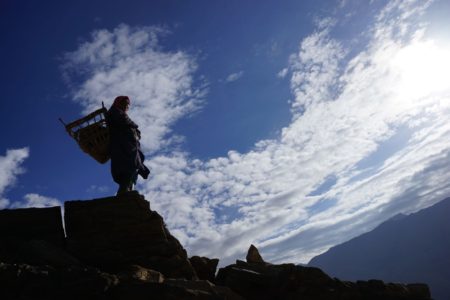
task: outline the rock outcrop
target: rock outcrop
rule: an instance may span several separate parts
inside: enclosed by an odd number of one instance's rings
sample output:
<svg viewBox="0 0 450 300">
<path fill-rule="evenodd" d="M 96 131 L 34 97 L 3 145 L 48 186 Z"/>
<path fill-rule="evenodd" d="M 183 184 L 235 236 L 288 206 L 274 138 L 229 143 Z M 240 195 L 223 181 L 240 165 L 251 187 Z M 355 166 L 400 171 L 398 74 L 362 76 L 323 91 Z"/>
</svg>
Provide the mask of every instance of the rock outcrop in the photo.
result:
<svg viewBox="0 0 450 300">
<path fill-rule="evenodd" d="M 50 208 L 35 208 L 17 209 L 9 210 L 11 209 L 0 210 L 0 238 L 3 240 L 42 240 L 61 247 L 64 245 L 64 232 L 62 222 L 61 209 L 58 207 L 52 207 Z"/>
<path fill-rule="evenodd" d="M 220 260 L 216 258 L 214 259 L 210 259 L 206 257 L 205 257 L 194 256 L 189 259 L 191 263 L 197 274 L 198 278 L 203 280 L 207 280 L 213 283 L 215 282 L 215 276 L 217 268 L 219 261 Z"/>
<path fill-rule="evenodd" d="M 64 247 L 65 243 L 64 231 L 62 221 L 61 209 L 58 207 L 50 208 L 32 208 L 8 210 L 10 209 L 0 210 L 0 261 L 5 262 L 18 262 L 34 264 L 51 264 L 55 263 L 64 264 L 64 260 L 69 260 L 72 265 L 75 261 L 60 250 Z"/>
<path fill-rule="evenodd" d="M 67 248 L 70 253 L 87 264 L 111 271 L 119 270 L 123 266 L 135 264 L 161 272 L 165 277 L 196 279 L 196 274 L 188 259 L 186 251 L 177 239 L 173 237 L 167 229 L 161 216 L 155 211 L 151 211 L 149 203 L 135 191 L 122 196 L 98 199 L 90 201 L 71 201 L 65 202 L 65 220 L 67 239 Z"/>
<path fill-rule="evenodd" d="M 248 263 L 259 264 L 265 264 L 265 262 L 259 252 L 257 248 L 253 245 L 251 245 L 249 249 L 247 254 L 246 259 Z"/>
<path fill-rule="evenodd" d="M 66 237 L 63 229 L 60 208 L 6 210 L 0 211 L 0 299 L 131 299 L 144 297 L 154 299 L 226 299 L 230 300 L 253 299 L 336 299 L 431 300 L 427 285 L 420 284 L 409 285 L 397 284 L 387 284 L 378 280 L 347 282 L 332 278 L 317 268 L 302 267 L 291 264 L 274 265 L 264 261 L 256 247 L 252 245 L 248 252 L 246 262 L 238 260 L 235 264 L 223 268 L 215 275 L 219 260 L 195 256 L 188 259 L 186 251 L 175 237 L 171 235 L 160 215 L 150 209 L 150 204 L 135 191 L 118 197 L 111 197 L 86 201 L 70 201 L 65 203 L 65 221 Z"/>
<path fill-rule="evenodd" d="M 315 299 L 332 300 L 344 299 L 348 300 L 355 299 L 391 300 L 398 299 L 431 299 L 430 292 L 426 284 L 412 284 L 408 285 L 389 283 L 377 280 L 349 282 L 330 277 L 318 268 L 298 266 L 293 264 L 284 264 L 276 265 L 264 262 L 257 249 L 252 245 L 247 256 L 247 262 L 238 260 L 235 264 L 226 267 L 219 270 L 216 280 L 216 284 L 230 287 L 233 291 L 247 299 Z"/>
</svg>

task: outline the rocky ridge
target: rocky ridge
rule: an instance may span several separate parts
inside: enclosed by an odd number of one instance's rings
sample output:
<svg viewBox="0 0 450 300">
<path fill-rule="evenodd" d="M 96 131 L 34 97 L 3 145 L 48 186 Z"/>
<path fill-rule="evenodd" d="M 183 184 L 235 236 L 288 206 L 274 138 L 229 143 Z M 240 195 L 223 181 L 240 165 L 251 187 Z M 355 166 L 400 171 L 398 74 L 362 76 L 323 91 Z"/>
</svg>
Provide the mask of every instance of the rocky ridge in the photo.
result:
<svg viewBox="0 0 450 300">
<path fill-rule="evenodd" d="M 249 250 L 245 262 L 239 260 L 234 264 L 216 271 L 219 260 L 196 256 L 189 258 L 186 251 L 176 238 L 170 234 L 161 216 L 150 208 L 150 203 L 135 191 L 118 197 L 110 197 L 85 201 L 69 201 L 65 203 L 64 230 L 60 207 L 0 210 L 0 299 L 132 299 L 136 297 L 147 297 L 151 299 L 326 299 L 384 299 L 431 300 L 429 288 L 423 284 L 393 284 L 376 280 L 349 282 L 332 278 L 317 268 L 297 266 L 293 264 L 276 265 L 265 262 L 253 244 Z"/>
</svg>

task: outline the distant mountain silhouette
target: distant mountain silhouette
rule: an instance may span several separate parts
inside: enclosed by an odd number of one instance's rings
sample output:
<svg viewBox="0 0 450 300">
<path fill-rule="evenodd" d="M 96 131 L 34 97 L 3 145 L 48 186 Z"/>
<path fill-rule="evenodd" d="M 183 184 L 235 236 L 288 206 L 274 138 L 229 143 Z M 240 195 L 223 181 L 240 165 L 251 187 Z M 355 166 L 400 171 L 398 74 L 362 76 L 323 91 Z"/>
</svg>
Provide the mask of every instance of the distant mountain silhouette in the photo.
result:
<svg viewBox="0 0 450 300">
<path fill-rule="evenodd" d="M 309 263 L 310 266 L 319 267 L 332 276 L 347 280 L 367 279 L 376 278 L 391 282 L 426 282 L 430 287 L 433 298 L 437 300 L 450 300 L 450 197 L 432 206 L 407 216 L 400 214 L 383 223 L 372 231 L 332 248 L 326 252 L 313 258 Z"/>
</svg>

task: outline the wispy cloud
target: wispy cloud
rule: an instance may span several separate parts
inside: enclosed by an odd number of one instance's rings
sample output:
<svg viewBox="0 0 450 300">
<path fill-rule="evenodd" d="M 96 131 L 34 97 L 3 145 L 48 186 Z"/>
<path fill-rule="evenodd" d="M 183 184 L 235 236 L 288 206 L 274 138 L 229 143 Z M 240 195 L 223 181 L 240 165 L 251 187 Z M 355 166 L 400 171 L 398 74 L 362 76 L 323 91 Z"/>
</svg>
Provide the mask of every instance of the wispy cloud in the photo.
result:
<svg viewBox="0 0 450 300">
<path fill-rule="evenodd" d="M 348 0 L 339 0 L 339 6 L 340 8 L 344 7 L 348 4 Z"/>
<path fill-rule="evenodd" d="M 7 150 L 6 155 L 4 156 L 0 156 L 0 209 L 8 206 L 10 202 L 8 199 L 4 198 L 4 194 L 7 189 L 15 184 L 17 177 L 25 171 L 21 166 L 24 161 L 29 155 L 29 149 L 25 147 L 26 148 Z"/>
<path fill-rule="evenodd" d="M 41 195 L 34 193 L 28 193 L 30 194 L 26 194 L 23 198 L 23 201 L 17 201 L 13 202 L 10 206 L 12 208 L 28 208 L 32 207 L 39 208 L 45 207 L 62 206 L 62 203 L 58 199 Z"/>
<path fill-rule="evenodd" d="M 244 71 L 238 71 L 240 72 L 236 72 L 231 74 L 227 76 L 226 81 L 227 82 L 232 82 L 236 81 L 242 77 L 244 73 Z"/>
<path fill-rule="evenodd" d="M 103 186 L 91 185 L 87 190 L 88 193 L 97 194 L 103 194 L 109 191 L 109 187 L 107 186 Z"/>
<path fill-rule="evenodd" d="M 289 70 L 288 68 L 284 68 L 277 73 L 277 77 L 281 78 L 285 78 L 288 74 Z"/>
<path fill-rule="evenodd" d="M 164 52 L 159 45 L 159 38 L 169 33 L 164 29 L 157 27 L 132 28 L 126 25 L 121 25 L 112 31 L 100 30 L 93 32 L 90 40 L 85 42 L 75 51 L 65 54 L 64 74 L 74 89 L 74 100 L 82 104 L 86 112 L 99 108 L 103 100 L 107 106 L 117 95 L 127 95 L 131 98 L 132 106 L 129 114 L 144 130 L 142 143 L 147 153 L 157 151 L 179 140 L 178 136 L 170 135 L 171 127 L 178 119 L 196 111 L 202 105 L 203 87 L 195 85 L 193 76 L 197 66 L 194 58 L 187 53 L 181 51 L 171 52 Z"/>
<path fill-rule="evenodd" d="M 204 161 L 194 159 L 180 149 L 168 154 L 152 155 L 148 162 L 152 166 L 153 174 L 150 182 L 140 182 L 140 189 L 152 203 L 152 208 L 161 212 L 172 231 L 193 254 L 220 257 L 227 263 L 243 254 L 251 242 L 260 246 L 264 257 L 270 261 L 306 262 L 309 258 L 335 245 L 372 228 L 386 219 L 400 212 L 408 213 L 432 204 L 450 193 L 450 126 L 448 122 L 450 111 L 450 86 L 434 74 L 450 79 L 449 49 L 439 49 L 422 34 L 425 24 L 418 21 L 428 2 L 420 1 L 391 1 L 378 15 L 374 23 L 366 29 L 368 43 L 359 51 L 349 51 L 343 42 L 333 37 L 326 21 L 300 42 L 299 50 L 291 56 L 289 66 L 293 99 L 291 104 L 292 120 L 277 139 L 260 141 L 247 153 L 229 152 L 227 156 Z M 183 94 L 174 93 L 173 105 L 162 106 L 169 112 L 177 110 L 176 118 L 180 118 L 192 110 L 185 107 L 186 99 Z M 158 144 L 147 140 L 142 141 L 149 152 L 164 146 L 163 135 L 159 135 Z M 142 115 L 138 121 L 149 134 L 154 125 Z M 193 68 L 183 73 L 187 79 L 185 89 L 191 89 Z M 442 58 L 422 67 L 419 62 L 431 56 Z M 155 98 L 165 103 L 165 90 L 155 90 Z M 92 76 L 80 86 L 83 93 L 91 79 L 97 83 L 97 77 Z M 166 127 L 166 135 L 170 132 L 171 121 L 160 120 Z M 326 189 L 319 188 L 330 178 L 335 179 Z M 140 85 L 129 81 L 130 92 L 135 88 L 139 90 Z M 142 101 L 143 106 L 157 103 Z M 163 112 L 162 120 L 171 114 Z M 174 55 L 160 52 L 162 57 Z M 89 108 L 90 102 L 81 102 Z M 179 88 L 174 81 L 174 91 Z M 134 72 L 130 69 L 125 74 Z"/>
<path fill-rule="evenodd" d="M 11 201 L 4 197 L 5 192 L 16 184 L 18 176 L 24 173 L 25 169 L 21 166 L 29 156 L 30 151 L 28 147 L 8 150 L 7 151 L 5 156 L 0 156 L 0 209 L 9 208 L 45 207 L 54 206 L 60 206 L 61 202 L 55 198 L 47 197 L 33 193 L 26 194 L 21 201 Z"/>
<path fill-rule="evenodd" d="M 5 208 L 9 205 L 10 201 L 9 200 L 4 198 L 0 198 L 0 209 L 4 209 Z"/>
</svg>

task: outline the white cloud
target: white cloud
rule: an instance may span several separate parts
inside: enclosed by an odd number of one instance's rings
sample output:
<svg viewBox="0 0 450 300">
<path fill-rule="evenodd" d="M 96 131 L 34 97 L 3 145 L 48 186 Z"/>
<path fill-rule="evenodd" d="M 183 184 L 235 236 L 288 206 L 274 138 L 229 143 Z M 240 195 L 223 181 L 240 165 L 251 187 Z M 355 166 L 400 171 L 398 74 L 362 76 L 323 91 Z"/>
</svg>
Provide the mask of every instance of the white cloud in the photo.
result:
<svg viewBox="0 0 450 300">
<path fill-rule="evenodd" d="M 227 82 L 232 82 L 236 81 L 242 77 L 244 73 L 244 71 L 238 71 L 240 72 L 236 72 L 231 74 L 227 76 L 226 81 Z"/>
<path fill-rule="evenodd" d="M 50 197 L 48 197 L 33 193 L 29 193 L 24 196 L 23 201 L 17 201 L 12 203 L 10 207 L 13 208 L 32 208 L 30 207 L 40 208 L 47 207 L 62 206 L 62 203 L 58 199 Z"/>
<path fill-rule="evenodd" d="M 22 166 L 23 162 L 29 157 L 29 147 L 24 148 L 7 150 L 6 155 L 4 156 L 0 156 L 0 209 L 9 208 L 45 207 L 56 206 L 61 206 L 61 202 L 54 198 L 42 196 L 34 193 L 29 193 L 24 196 L 22 201 L 11 201 L 3 196 L 6 191 L 15 184 L 19 175 L 24 173 L 26 171 Z"/>
<path fill-rule="evenodd" d="M 103 186 L 91 185 L 87 190 L 88 193 L 102 194 L 107 192 L 109 191 L 109 187 L 107 186 Z"/>
<path fill-rule="evenodd" d="M 6 155 L 4 156 L 0 156 L 0 209 L 8 206 L 10 202 L 8 199 L 2 197 L 7 189 L 15 184 L 18 176 L 19 175 L 25 172 L 25 171 L 21 166 L 24 161 L 29 155 L 29 149 L 26 147 L 24 148 L 7 150 Z"/>
<path fill-rule="evenodd" d="M 289 70 L 288 68 L 284 68 L 277 73 L 277 77 L 281 78 L 285 78 L 288 74 Z"/>
<path fill-rule="evenodd" d="M 260 141 L 247 153 L 229 152 L 227 156 L 203 161 L 193 158 L 181 151 L 151 156 L 148 162 L 153 171 L 151 181 L 140 183 L 140 188 L 155 209 L 161 213 L 172 231 L 188 249 L 189 253 L 222 258 L 222 265 L 242 256 L 251 242 L 261 247 L 262 255 L 269 261 L 305 262 L 310 258 L 334 245 L 370 229 L 391 216 L 401 212 L 411 212 L 432 204 L 450 194 L 450 126 L 448 122 L 450 114 L 450 87 L 446 82 L 435 83 L 435 73 L 450 78 L 446 57 L 450 57 L 449 49 L 439 49 L 422 34 L 425 24 L 416 24 L 425 7 L 422 1 L 409 1 L 405 5 L 395 0 L 380 12 L 376 22 L 367 30 L 369 43 L 359 51 L 349 52 L 343 43 L 332 37 L 329 28 L 321 28 L 301 41 L 298 52 L 290 57 L 293 120 L 277 139 Z M 424 67 L 418 62 L 426 58 L 427 54 L 438 55 L 444 59 Z M 323 191 L 319 188 L 329 178 L 336 178 L 335 183 Z M 150 146 L 150 140 L 143 140 L 147 150 L 164 146 L 163 142 Z M 184 102 L 175 98 L 173 106 L 164 106 L 171 112 Z M 170 122 L 161 121 L 170 133 Z M 143 122 L 143 128 L 151 130 L 150 123 Z M 421 87 L 411 86 L 411 82 L 422 83 Z M 185 88 L 194 83 L 191 79 Z M 192 79 L 191 72 L 184 73 Z"/>
<path fill-rule="evenodd" d="M 328 29 L 334 26 L 337 22 L 337 20 L 333 18 L 329 17 L 324 17 L 326 18 L 315 18 L 314 21 L 315 26 L 320 30 Z"/>
<path fill-rule="evenodd" d="M 339 0 L 339 7 L 341 8 L 345 7 L 348 3 L 348 0 Z"/>
<path fill-rule="evenodd" d="M 100 107 L 102 100 L 108 106 L 117 95 L 128 95 L 131 99 L 130 115 L 144 130 L 142 143 L 147 153 L 154 152 L 179 140 L 176 136 L 168 136 L 171 132 L 171 127 L 178 119 L 196 111 L 202 105 L 203 87 L 195 87 L 193 74 L 197 67 L 194 58 L 184 52 L 165 52 L 160 48 L 158 39 L 169 32 L 157 27 L 132 28 L 126 25 L 121 25 L 112 31 L 104 30 L 95 31 L 92 35 L 91 40 L 81 44 L 77 50 L 66 54 L 64 67 L 65 75 L 74 87 L 74 100 L 80 103 L 85 108 L 84 112 L 90 112 Z"/>
<path fill-rule="evenodd" d="M 328 28 L 308 36 L 301 43 L 299 53 L 292 55 L 290 59 L 293 72 L 291 80 L 291 88 L 295 96 L 295 100 L 292 106 L 294 117 L 301 113 L 306 109 L 313 104 L 317 104 L 324 101 L 329 101 L 336 97 L 334 93 L 338 86 L 338 76 L 340 75 L 339 62 L 345 57 L 345 52 L 339 42 L 329 37 Z"/>
<path fill-rule="evenodd" d="M 10 203 L 10 201 L 9 200 L 4 198 L 0 198 L 0 209 L 2 209 L 7 208 Z"/>
</svg>

